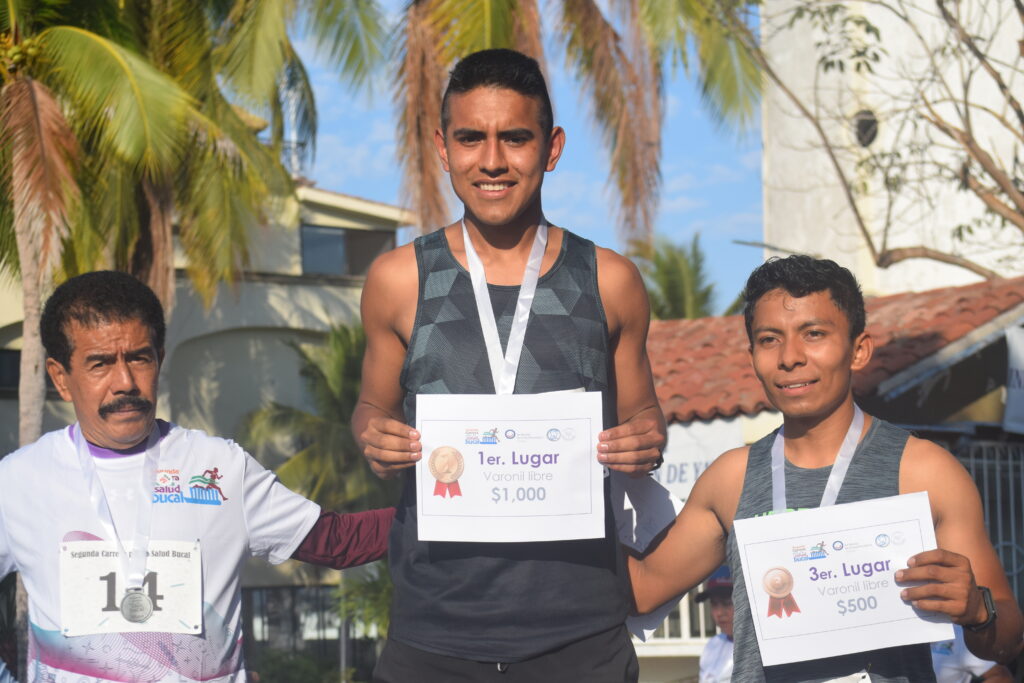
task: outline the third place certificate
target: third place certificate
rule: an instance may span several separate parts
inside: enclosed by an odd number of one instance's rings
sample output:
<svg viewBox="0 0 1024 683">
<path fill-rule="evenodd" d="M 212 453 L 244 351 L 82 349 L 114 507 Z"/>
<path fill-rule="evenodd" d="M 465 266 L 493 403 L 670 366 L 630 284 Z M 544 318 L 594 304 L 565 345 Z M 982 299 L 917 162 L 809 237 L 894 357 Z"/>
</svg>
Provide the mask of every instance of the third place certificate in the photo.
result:
<svg viewBox="0 0 1024 683">
<path fill-rule="evenodd" d="M 604 469 L 596 457 L 597 435 L 603 430 L 601 392 L 561 392 L 546 394 L 479 395 L 417 395 L 417 429 L 420 433 L 424 456 L 416 465 L 417 504 L 419 539 L 425 541 L 516 542 L 568 540 L 604 537 L 605 532 L 603 487 Z"/>
</svg>

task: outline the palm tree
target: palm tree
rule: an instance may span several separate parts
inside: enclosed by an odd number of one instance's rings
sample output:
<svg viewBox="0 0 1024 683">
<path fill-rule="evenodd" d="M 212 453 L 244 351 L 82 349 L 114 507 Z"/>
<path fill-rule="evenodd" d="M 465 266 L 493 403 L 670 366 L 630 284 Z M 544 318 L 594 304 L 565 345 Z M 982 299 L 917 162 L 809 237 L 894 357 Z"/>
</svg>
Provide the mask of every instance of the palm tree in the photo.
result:
<svg viewBox="0 0 1024 683">
<path fill-rule="evenodd" d="M 714 285 L 709 282 L 704 266 L 704 255 L 699 243 L 699 234 L 695 234 L 689 246 L 675 244 L 662 237 L 655 240 L 655 244 L 651 246 L 635 242 L 632 254 L 638 261 L 646 282 L 652 318 L 661 319 L 701 318 L 712 315 L 711 308 L 714 297 Z"/>
<path fill-rule="evenodd" d="M 24 444 L 39 438 L 44 397 L 43 353 L 38 333 L 41 298 L 49 287 L 71 219 L 81 213 L 82 196 L 76 179 L 81 147 L 86 147 L 109 159 L 144 174 L 157 174 L 173 166 L 183 150 L 185 122 L 195 114 L 190 96 L 174 82 L 127 49 L 89 28 L 105 29 L 109 24 L 113 3 L 66 3 L 53 0 L 7 0 L 0 10 L 0 153 L 4 170 L 0 182 L 0 246 L 6 249 L 0 260 L 6 270 L 21 275 L 24 314 L 19 393 L 19 441 Z"/>
<path fill-rule="evenodd" d="M 286 485 L 303 493 L 323 507 L 336 510 L 353 510 L 392 504 L 396 490 L 393 483 L 377 479 L 365 465 L 351 430 L 351 416 L 356 406 L 361 380 L 361 365 L 365 347 L 365 334 L 361 326 L 338 325 L 330 329 L 322 346 L 289 343 L 300 359 L 300 374 L 306 380 L 314 408 L 312 412 L 274 402 L 248 415 L 243 424 L 238 440 L 259 457 L 265 457 L 269 444 L 285 439 L 294 445 L 294 453 L 275 471 Z"/>
<path fill-rule="evenodd" d="M 614 0 L 606 4 L 593 0 L 562 0 L 553 4 L 559 16 L 556 37 L 564 47 L 569 66 L 584 90 L 610 156 L 610 182 L 617 190 L 621 231 L 625 237 L 649 240 L 658 202 L 664 62 L 688 67 L 691 52 L 697 56 L 697 76 L 706 104 L 721 123 L 743 126 L 752 119 L 760 82 L 756 64 L 699 0 Z M 413 0 L 407 7 L 401 29 L 395 90 L 398 104 L 400 154 L 406 188 L 422 229 L 433 229 L 449 219 L 432 139 L 439 120 L 440 102 L 446 68 L 458 58 L 475 50 L 503 47 L 518 49 L 544 63 L 540 11 L 537 0 Z M 746 0 L 723 0 L 743 8 L 757 3 Z M 605 15 L 603 7 L 608 6 L 613 16 Z"/>
<path fill-rule="evenodd" d="M 107 200 L 90 205 L 89 222 L 80 224 L 68 246 L 64 265 L 69 273 L 101 265 L 131 272 L 155 289 L 169 315 L 174 303 L 173 226 L 188 262 L 187 273 L 194 289 L 209 306 L 220 282 L 233 282 L 248 259 L 248 229 L 273 208 L 273 200 L 292 193 L 291 179 L 280 161 L 285 131 L 284 99 L 294 104 L 292 124 L 302 148 L 312 155 L 317 122 L 312 90 L 304 68 L 291 43 L 287 28 L 300 20 L 305 32 L 353 83 L 363 83 L 382 55 L 379 8 L 370 0 L 308 0 L 298 3 L 285 0 L 140 0 L 120 6 L 117 36 L 172 78 L 191 95 L 201 116 L 191 122 L 181 163 L 173 172 L 143 174 L 94 154 L 88 154 L 90 193 Z M 261 128 L 268 125 L 259 115 L 270 117 L 268 146 L 256 137 Z"/>
</svg>

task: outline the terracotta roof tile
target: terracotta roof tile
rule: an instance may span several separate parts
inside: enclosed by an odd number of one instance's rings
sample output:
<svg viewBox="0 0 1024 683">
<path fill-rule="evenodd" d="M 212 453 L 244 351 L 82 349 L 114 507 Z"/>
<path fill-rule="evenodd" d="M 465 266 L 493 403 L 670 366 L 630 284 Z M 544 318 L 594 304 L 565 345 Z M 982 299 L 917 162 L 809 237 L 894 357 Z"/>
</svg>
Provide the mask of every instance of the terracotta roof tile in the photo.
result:
<svg viewBox="0 0 1024 683">
<path fill-rule="evenodd" d="M 753 415 L 771 407 L 751 367 L 742 315 L 688 320 L 652 321 L 647 347 L 651 361 L 657 396 L 669 422 L 688 422 L 694 419 L 706 420 L 740 414 Z M 875 353 L 871 362 L 855 379 L 855 389 L 860 396 L 872 394 L 880 383 L 1006 312 L 1024 303 L 1024 281 L 1023 277 L 913 293 L 908 292 L 867 300 L 868 328 L 875 342 Z"/>
</svg>

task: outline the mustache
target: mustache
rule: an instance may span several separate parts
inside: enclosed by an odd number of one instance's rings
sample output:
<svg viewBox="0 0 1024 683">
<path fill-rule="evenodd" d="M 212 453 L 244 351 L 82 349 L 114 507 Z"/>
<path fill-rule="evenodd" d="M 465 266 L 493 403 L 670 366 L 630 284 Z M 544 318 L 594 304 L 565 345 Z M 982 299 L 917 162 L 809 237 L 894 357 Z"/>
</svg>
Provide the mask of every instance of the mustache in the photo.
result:
<svg viewBox="0 0 1024 683">
<path fill-rule="evenodd" d="M 122 396 L 106 404 L 101 405 L 98 412 L 100 417 L 104 418 L 112 413 L 126 409 L 132 409 L 147 412 L 152 410 L 153 406 L 152 402 L 144 398 L 136 396 Z"/>
</svg>

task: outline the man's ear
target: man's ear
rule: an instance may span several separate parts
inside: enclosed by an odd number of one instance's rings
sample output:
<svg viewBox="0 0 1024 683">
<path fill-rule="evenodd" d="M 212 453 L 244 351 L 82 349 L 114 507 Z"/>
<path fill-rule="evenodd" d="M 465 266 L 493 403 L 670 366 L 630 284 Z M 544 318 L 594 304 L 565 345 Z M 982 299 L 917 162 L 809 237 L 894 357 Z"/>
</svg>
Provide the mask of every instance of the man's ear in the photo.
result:
<svg viewBox="0 0 1024 683">
<path fill-rule="evenodd" d="M 68 370 L 58 361 L 51 357 L 46 359 L 46 370 L 58 392 L 64 401 L 71 402 L 72 398 L 68 386 Z"/>
<path fill-rule="evenodd" d="M 445 172 L 450 172 L 447 153 L 445 137 L 440 128 L 435 129 L 434 137 L 434 141 L 436 149 Z"/>
<path fill-rule="evenodd" d="M 873 354 L 873 340 L 869 333 L 865 331 L 858 336 L 853 342 L 853 351 L 851 365 L 851 369 L 855 372 L 860 370 L 867 366 Z"/>
<path fill-rule="evenodd" d="M 564 149 L 566 139 L 565 130 L 557 125 L 552 131 L 549 140 L 549 152 L 546 167 L 547 172 L 554 171 Z"/>
</svg>

